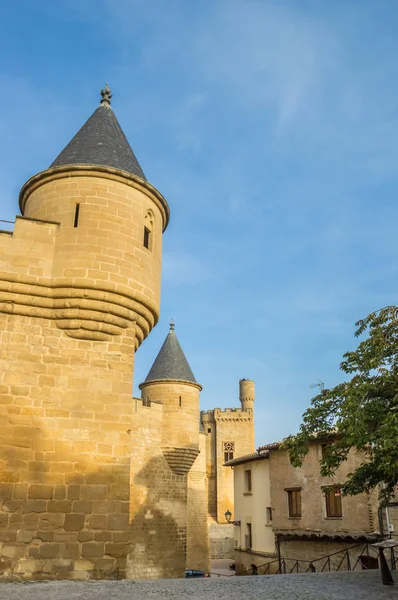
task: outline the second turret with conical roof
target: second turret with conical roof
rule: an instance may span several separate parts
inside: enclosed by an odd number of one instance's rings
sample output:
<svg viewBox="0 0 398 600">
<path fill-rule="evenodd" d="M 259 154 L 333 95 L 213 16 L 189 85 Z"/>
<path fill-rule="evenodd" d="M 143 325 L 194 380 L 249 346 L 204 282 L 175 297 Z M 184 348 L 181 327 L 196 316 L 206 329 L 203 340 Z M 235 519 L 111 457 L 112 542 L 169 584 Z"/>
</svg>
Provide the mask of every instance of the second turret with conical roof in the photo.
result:
<svg viewBox="0 0 398 600">
<path fill-rule="evenodd" d="M 176 335 L 174 322 L 172 320 L 169 332 L 144 382 L 140 384 L 143 400 L 149 403 L 155 400 L 163 404 L 163 437 L 165 446 L 182 447 L 193 447 L 197 448 L 199 428 L 199 407 L 201 386 L 196 380 Z M 179 426 L 183 421 L 184 427 Z"/>
</svg>

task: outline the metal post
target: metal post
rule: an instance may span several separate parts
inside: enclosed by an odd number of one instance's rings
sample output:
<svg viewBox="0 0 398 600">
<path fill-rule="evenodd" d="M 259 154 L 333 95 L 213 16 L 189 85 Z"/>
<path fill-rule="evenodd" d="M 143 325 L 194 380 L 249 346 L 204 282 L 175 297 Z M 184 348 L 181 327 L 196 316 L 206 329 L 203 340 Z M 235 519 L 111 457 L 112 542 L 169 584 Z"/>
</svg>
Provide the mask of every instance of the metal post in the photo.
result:
<svg viewBox="0 0 398 600">
<path fill-rule="evenodd" d="M 279 534 L 277 534 L 276 537 L 276 541 L 278 558 L 279 572 L 282 573 L 281 558 L 280 543 Z"/>
<path fill-rule="evenodd" d="M 384 548 L 380 546 L 380 552 L 379 556 L 381 573 L 382 577 L 382 581 L 383 585 L 393 585 L 394 581 L 386 560 L 384 553 Z"/>
</svg>

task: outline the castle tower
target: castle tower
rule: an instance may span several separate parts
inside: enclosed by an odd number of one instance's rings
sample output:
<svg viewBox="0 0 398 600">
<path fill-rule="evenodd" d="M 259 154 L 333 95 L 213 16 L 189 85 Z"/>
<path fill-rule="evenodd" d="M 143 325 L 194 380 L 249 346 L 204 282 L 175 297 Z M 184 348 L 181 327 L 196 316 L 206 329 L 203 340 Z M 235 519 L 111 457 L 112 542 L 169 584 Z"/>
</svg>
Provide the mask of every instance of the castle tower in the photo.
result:
<svg viewBox="0 0 398 600">
<path fill-rule="evenodd" d="M 208 487 L 208 501 L 210 552 L 210 559 L 233 558 L 234 553 L 233 548 L 234 538 L 233 525 L 228 525 L 224 514 L 229 510 L 234 515 L 234 504 L 233 473 L 231 468 L 223 466 L 228 460 L 254 452 L 254 382 L 243 378 L 239 383 L 239 393 L 241 408 L 216 409 L 201 412 L 201 421 L 207 436 L 207 445 L 206 452 Z"/>
<path fill-rule="evenodd" d="M 170 330 L 158 355 L 144 382 L 139 386 L 142 392 L 142 404 L 137 411 L 140 420 L 146 406 L 148 427 L 150 427 L 152 405 L 160 404 L 162 408 L 162 426 L 156 433 L 144 440 L 140 433 L 143 429 L 141 420 L 139 430 L 133 429 L 135 435 L 140 436 L 140 457 L 145 455 L 145 460 L 133 460 L 131 467 L 132 497 L 131 512 L 132 536 L 140 541 L 131 550 L 128 560 L 128 578 L 183 577 L 186 564 L 188 525 L 188 497 L 189 493 L 188 474 L 199 453 L 199 398 L 202 387 L 197 383 L 183 352 L 171 323 Z M 205 481 L 203 465 L 203 483 L 202 506 L 205 511 Z M 201 464 L 197 463 L 196 473 L 201 473 Z M 194 483 L 200 482 L 197 474 Z"/>
<path fill-rule="evenodd" d="M 2 516 L 2 575 L 24 578 L 74 578 L 123 577 L 129 544 L 130 471 L 132 416 L 132 385 L 134 352 L 159 319 L 162 233 L 167 225 L 170 211 L 162 195 L 147 181 L 110 105 L 111 94 L 107 85 L 102 92 L 101 104 L 48 169 L 32 177 L 22 188 L 19 201 L 23 217 L 17 217 L 14 232 L 0 232 L 0 512 Z"/>
<path fill-rule="evenodd" d="M 53 263 L 55 324 L 71 338 L 106 341 L 118 336 L 132 324 L 135 331 L 137 348 L 159 319 L 162 242 L 162 234 L 168 223 L 169 209 L 165 199 L 147 180 L 119 124 L 110 104 L 111 93 L 107 87 L 102 92 L 101 104 L 47 170 L 31 178 L 22 188 L 19 200 L 21 212 L 25 217 L 59 224 Z"/>
<path fill-rule="evenodd" d="M 239 383 L 239 387 L 240 393 L 239 395 L 242 408 L 245 411 L 254 410 L 255 390 L 255 386 L 254 381 L 247 379 L 241 379 Z"/>
</svg>

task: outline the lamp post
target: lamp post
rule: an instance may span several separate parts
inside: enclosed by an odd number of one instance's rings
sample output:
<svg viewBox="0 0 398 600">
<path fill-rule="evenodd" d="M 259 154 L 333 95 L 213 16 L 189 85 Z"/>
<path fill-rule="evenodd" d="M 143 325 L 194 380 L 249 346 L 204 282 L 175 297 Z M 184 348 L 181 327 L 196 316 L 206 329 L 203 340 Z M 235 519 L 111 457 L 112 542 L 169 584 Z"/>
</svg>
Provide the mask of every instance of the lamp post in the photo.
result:
<svg viewBox="0 0 398 600">
<path fill-rule="evenodd" d="M 236 521 L 231 521 L 232 513 L 231 513 L 228 508 L 227 511 L 225 513 L 225 518 L 228 524 L 232 524 L 236 526 L 240 526 L 241 525 L 241 521 L 240 520 Z"/>
</svg>

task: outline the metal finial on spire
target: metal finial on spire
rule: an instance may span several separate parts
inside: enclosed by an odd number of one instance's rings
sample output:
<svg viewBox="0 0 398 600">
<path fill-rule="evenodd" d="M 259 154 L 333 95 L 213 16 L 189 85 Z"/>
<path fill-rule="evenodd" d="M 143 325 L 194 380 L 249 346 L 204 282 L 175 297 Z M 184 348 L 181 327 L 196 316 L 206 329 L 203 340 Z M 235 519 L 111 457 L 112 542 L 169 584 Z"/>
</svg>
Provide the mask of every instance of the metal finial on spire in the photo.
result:
<svg viewBox="0 0 398 600">
<path fill-rule="evenodd" d="M 110 106 L 110 100 L 112 97 L 112 93 L 108 86 L 108 83 L 106 83 L 104 89 L 101 89 L 100 93 L 102 98 L 100 102 L 100 104 L 105 104 L 109 106 Z"/>
<path fill-rule="evenodd" d="M 174 330 L 175 324 L 173 319 L 171 319 L 170 324 L 170 331 Z"/>
</svg>

